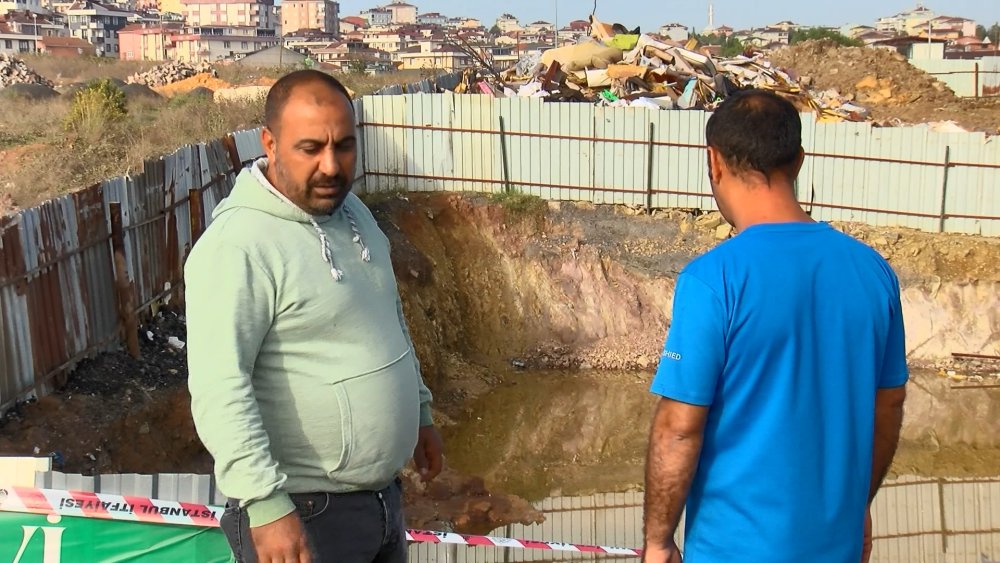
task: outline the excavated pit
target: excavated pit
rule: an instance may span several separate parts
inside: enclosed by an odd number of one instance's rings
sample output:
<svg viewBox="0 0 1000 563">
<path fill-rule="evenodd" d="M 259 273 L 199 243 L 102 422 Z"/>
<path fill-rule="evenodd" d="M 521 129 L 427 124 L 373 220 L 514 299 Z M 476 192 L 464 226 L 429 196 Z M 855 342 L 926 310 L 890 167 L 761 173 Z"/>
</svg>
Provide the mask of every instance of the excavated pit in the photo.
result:
<svg viewBox="0 0 1000 563">
<path fill-rule="evenodd" d="M 676 275 L 690 259 L 712 247 L 726 231 L 717 216 L 673 211 L 648 215 L 630 208 L 509 199 L 500 204 L 486 197 L 451 194 L 384 194 L 367 198 L 390 240 L 405 311 L 427 382 L 436 395 L 436 417 L 446 438 L 449 473 L 440 483 L 426 489 L 413 485 L 409 500 L 415 526 L 451 519 L 464 531 L 487 531 L 506 522 L 532 521 L 538 517 L 522 499 L 494 493 L 512 493 L 531 500 L 553 495 L 622 490 L 639 486 L 652 397 L 646 392 L 667 329 Z M 946 378 L 938 374 L 964 369 L 948 362 L 951 352 L 1000 354 L 1000 240 L 852 225 L 836 225 L 873 246 L 890 260 L 902 281 L 909 356 L 914 369 L 901 447 L 893 473 L 939 476 L 994 475 L 1000 463 L 1000 392 L 996 389 L 954 389 L 962 373 Z M 156 341 L 144 344 L 144 361 L 132 364 L 121 354 L 104 356 L 82 366 L 65 391 L 17 409 L 0 429 L 0 452 L 16 454 L 59 452 L 67 472 L 207 472 L 211 463 L 194 434 L 188 411 L 183 354 L 165 348 L 165 340 L 182 332 L 166 312 L 152 326 Z M 985 363 L 965 367 L 989 378 L 1000 366 Z"/>
</svg>

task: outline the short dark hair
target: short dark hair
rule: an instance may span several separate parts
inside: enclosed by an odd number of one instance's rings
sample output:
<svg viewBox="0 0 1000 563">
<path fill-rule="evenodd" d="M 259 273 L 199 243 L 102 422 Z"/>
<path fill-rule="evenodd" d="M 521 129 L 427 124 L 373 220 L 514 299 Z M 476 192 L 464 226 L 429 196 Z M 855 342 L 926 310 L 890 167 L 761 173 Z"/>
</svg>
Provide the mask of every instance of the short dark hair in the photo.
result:
<svg viewBox="0 0 1000 563">
<path fill-rule="evenodd" d="M 331 75 L 312 69 L 293 71 L 282 77 L 270 88 L 265 102 L 264 115 L 264 123 L 267 128 L 274 131 L 278 123 L 289 98 L 296 88 L 303 86 L 315 84 L 322 84 L 343 95 L 350 104 L 352 99 L 346 87 Z"/>
<path fill-rule="evenodd" d="M 752 89 L 739 92 L 726 99 L 709 118 L 706 128 L 706 143 L 718 151 L 729 166 L 736 172 L 756 171 L 768 175 L 774 171 L 790 167 L 797 161 L 801 147 L 801 121 L 798 111 L 791 102 L 770 91 L 758 89 Z"/>
</svg>

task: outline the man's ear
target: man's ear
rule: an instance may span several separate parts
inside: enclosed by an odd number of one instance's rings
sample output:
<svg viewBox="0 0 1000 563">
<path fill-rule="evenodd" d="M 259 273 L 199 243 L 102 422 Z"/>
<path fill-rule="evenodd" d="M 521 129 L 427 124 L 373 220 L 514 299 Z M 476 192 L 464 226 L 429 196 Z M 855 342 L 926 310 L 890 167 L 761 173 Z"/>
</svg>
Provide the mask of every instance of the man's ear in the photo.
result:
<svg viewBox="0 0 1000 563">
<path fill-rule="evenodd" d="M 805 155 L 804 150 L 800 147 L 791 178 L 793 179 L 797 178 L 801 170 L 801 168 L 804 162 Z"/>
<path fill-rule="evenodd" d="M 713 184 L 718 185 L 721 180 L 723 174 L 723 170 L 726 165 L 724 160 L 718 150 L 710 146 L 708 148 L 708 156 L 709 172 L 710 178 Z"/>
<path fill-rule="evenodd" d="M 263 127 L 261 134 L 261 139 L 265 154 L 269 162 L 274 162 L 276 150 L 276 138 L 272 131 L 267 127 Z"/>
</svg>

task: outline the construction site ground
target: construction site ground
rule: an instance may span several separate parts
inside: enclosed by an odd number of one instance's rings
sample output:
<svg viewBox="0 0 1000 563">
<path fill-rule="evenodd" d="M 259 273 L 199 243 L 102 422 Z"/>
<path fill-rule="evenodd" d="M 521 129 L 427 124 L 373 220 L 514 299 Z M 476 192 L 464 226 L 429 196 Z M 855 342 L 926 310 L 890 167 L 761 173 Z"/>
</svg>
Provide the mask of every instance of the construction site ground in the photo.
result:
<svg viewBox="0 0 1000 563">
<path fill-rule="evenodd" d="M 652 398 L 647 391 L 663 336 L 673 281 L 685 262 L 719 242 L 719 217 L 664 210 L 651 217 L 633 208 L 535 201 L 516 205 L 482 196 L 451 194 L 388 194 L 368 199 L 389 238 L 407 317 L 427 383 L 435 393 L 435 417 L 445 436 L 449 469 L 441 481 L 424 488 L 408 475 L 411 525 L 426 525 L 443 519 L 460 522 L 462 531 L 484 532 L 504 523 L 538 518 L 525 501 L 553 495 L 622 490 L 641 486 L 644 448 Z M 60 470 L 77 473 L 210 473 L 212 461 L 199 442 L 190 416 L 184 351 L 169 343 L 171 337 L 185 341 L 183 311 L 163 310 L 141 327 L 141 360 L 117 351 L 80 363 L 60 392 L 10 410 L 0 427 L 0 450 L 7 454 L 54 455 Z M 904 440 L 892 472 L 933 476 L 994 476 L 1000 466 L 1000 390 L 953 390 L 936 366 L 923 364 L 914 371 Z M 890 260 L 905 286 L 930 280 L 943 284 L 991 284 L 1000 281 L 1000 239 L 930 233 L 841 223 L 840 228 L 872 245 Z M 988 376 L 1000 367 L 987 364 L 976 368 Z"/>
</svg>

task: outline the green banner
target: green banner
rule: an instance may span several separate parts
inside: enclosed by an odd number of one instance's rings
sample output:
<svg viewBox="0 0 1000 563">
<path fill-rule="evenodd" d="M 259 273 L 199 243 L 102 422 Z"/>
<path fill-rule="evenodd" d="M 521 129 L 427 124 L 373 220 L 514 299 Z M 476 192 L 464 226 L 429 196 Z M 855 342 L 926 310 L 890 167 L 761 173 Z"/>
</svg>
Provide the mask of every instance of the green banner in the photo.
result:
<svg viewBox="0 0 1000 563">
<path fill-rule="evenodd" d="M 232 561 L 231 551 L 221 530 L 217 528 L 145 523 L 52 515 L 41 515 L 0 511 L 0 563 L 65 563 L 164 562 L 226 563 Z"/>
</svg>

